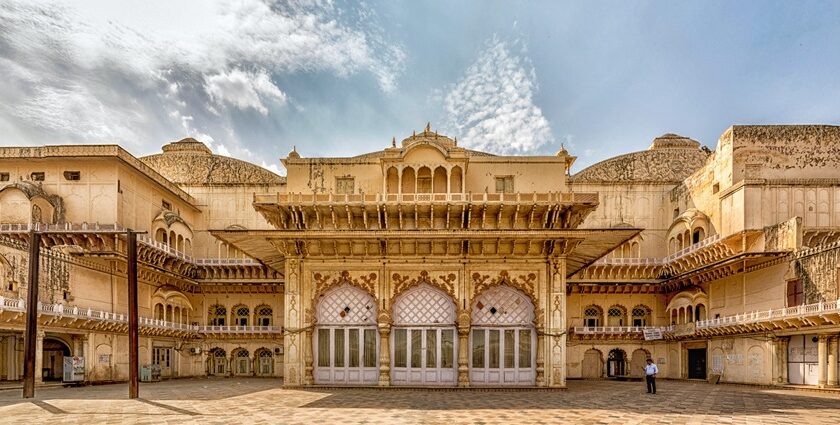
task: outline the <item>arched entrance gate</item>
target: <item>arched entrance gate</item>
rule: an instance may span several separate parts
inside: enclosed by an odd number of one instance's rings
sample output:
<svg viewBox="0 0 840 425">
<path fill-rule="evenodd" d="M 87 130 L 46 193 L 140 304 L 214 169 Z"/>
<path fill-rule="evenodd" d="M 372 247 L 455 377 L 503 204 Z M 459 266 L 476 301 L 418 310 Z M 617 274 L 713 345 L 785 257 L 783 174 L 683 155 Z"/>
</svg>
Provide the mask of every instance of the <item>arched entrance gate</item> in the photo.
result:
<svg viewBox="0 0 840 425">
<path fill-rule="evenodd" d="M 456 316 L 454 303 L 449 295 L 424 283 L 410 289 L 398 297 L 394 305 L 394 326 L 392 334 L 392 384 L 455 385 L 457 380 L 457 363 L 455 358 L 457 339 L 455 326 Z"/>
<path fill-rule="evenodd" d="M 470 360 L 470 381 L 475 384 L 512 385 L 535 385 L 535 355 L 536 335 L 534 327 L 534 307 L 529 297 L 520 291 L 506 286 L 496 286 L 483 291 L 472 303 L 472 320 Z"/>
<path fill-rule="evenodd" d="M 376 384 L 379 375 L 378 362 L 379 343 L 376 325 L 377 305 L 373 297 L 362 289 L 344 283 L 323 295 L 318 302 L 316 308 L 316 322 L 314 343 L 314 379 L 317 384 Z"/>
</svg>

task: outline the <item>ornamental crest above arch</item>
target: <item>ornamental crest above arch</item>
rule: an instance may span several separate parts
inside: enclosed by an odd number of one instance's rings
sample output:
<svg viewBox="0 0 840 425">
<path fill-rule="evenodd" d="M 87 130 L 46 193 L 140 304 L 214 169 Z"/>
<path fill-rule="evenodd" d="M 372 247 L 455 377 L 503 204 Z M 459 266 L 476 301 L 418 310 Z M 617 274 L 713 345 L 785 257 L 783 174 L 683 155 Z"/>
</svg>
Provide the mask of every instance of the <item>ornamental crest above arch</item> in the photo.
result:
<svg viewBox="0 0 840 425">
<path fill-rule="evenodd" d="M 507 285 L 520 290 L 530 297 L 532 302 L 536 305 L 537 296 L 536 295 L 537 273 L 533 272 L 523 272 L 515 276 L 505 270 L 501 270 L 496 276 L 491 278 L 491 274 L 483 274 L 479 272 L 475 272 L 471 275 L 473 282 L 473 299 L 475 298 L 488 288 L 496 286 Z"/>
<path fill-rule="evenodd" d="M 418 276 L 413 278 L 408 275 L 402 275 L 396 272 L 392 275 L 393 287 L 393 298 L 395 298 L 409 289 L 424 283 L 442 290 L 455 299 L 455 286 L 457 282 L 457 275 L 453 272 L 442 274 L 436 278 L 430 276 L 428 271 L 422 270 Z"/>
<path fill-rule="evenodd" d="M 354 276 L 350 271 L 344 270 L 336 275 L 328 274 L 333 272 L 314 272 L 312 276 L 314 284 L 313 301 L 331 289 L 345 283 L 355 286 L 369 293 L 372 297 L 376 298 L 376 282 L 379 276 L 374 272 L 359 272 Z"/>
</svg>

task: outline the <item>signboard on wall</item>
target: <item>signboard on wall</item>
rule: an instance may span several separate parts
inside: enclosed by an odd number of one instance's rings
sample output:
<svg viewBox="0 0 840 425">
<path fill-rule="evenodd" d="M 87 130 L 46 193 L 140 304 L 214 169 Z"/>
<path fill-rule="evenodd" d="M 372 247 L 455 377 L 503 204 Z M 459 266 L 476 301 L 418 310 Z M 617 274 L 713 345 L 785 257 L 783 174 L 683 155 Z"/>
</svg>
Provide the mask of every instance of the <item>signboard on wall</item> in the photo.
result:
<svg viewBox="0 0 840 425">
<path fill-rule="evenodd" d="M 647 328 L 643 330 L 644 340 L 659 340 L 663 339 L 663 334 L 661 328 Z"/>
</svg>

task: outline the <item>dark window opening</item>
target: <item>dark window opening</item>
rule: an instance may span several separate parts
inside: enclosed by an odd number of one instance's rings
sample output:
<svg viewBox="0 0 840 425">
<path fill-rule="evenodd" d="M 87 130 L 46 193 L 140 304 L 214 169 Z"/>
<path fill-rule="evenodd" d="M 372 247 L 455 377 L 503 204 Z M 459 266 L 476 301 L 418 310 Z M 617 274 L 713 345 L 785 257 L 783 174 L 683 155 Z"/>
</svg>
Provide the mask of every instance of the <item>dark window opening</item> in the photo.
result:
<svg viewBox="0 0 840 425">
<path fill-rule="evenodd" d="M 713 185 L 712 192 L 714 194 L 715 194 L 719 192 L 720 185 L 718 184 L 720 183 L 716 183 Z"/>
<path fill-rule="evenodd" d="M 0 181 L 9 181 L 10 177 L 9 173 L 5 172 L 4 173 L 0 173 Z"/>
<path fill-rule="evenodd" d="M 804 296 L 804 285 L 802 279 L 795 279 L 787 282 L 787 306 L 790 307 L 801 305 L 805 303 Z"/>
<path fill-rule="evenodd" d="M 45 179 L 45 173 L 43 172 L 34 172 L 30 175 L 32 181 L 44 181 Z"/>
<path fill-rule="evenodd" d="M 171 204 L 165 200 L 162 200 L 162 208 L 167 210 L 171 210 Z"/>
<path fill-rule="evenodd" d="M 63 174 L 65 179 L 71 181 L 79 181 L 81 178 L 80 171 L 65 171 Z"/>
</svg>

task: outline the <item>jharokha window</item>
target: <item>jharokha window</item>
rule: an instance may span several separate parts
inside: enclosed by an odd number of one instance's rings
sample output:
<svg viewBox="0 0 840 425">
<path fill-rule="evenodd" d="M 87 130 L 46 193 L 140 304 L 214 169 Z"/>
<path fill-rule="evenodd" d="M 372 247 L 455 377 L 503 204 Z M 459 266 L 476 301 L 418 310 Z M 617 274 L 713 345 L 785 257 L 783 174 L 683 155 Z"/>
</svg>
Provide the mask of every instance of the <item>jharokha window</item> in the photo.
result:
<svg viewBox="0 0 840 425">
<path fill-rule="evenodd" d="M 255 308 L 255 326 L 271 326 L 272 324 L 273 309 L 269 306 L 265 305 L 262 305 Z"/>
<path fill-rule="evenodd" d="M 626 319 L 625 311 L 623 307 L 617 306 L 612 306 L 608 311 L 608 326 L 624 326 Z"/>
<path fill-rule="evenodd" d="M 236 306 L 232 309 L 233 317 L 233 325 L 238 326 L 248 326 L 248 320 L 250 312 L 249 307 L 242 305 L 238 305 L 240 306 Z"/>
<path fill-rule="evenodd" d="M 597 306 L 592 305 L 587 307 L 584 311 L 584 326 L 589 327 L 597 327 L 602 326 L 602 313 L 601 309 Z"/>
<path fill-rule="evenodd" d="M 226 308 L 221 305 L 214 305 L 209 308 L 208 315 L 208 325 L 213 326 L 225 326 L 226 314 Z"/>
<path fill-rule="evenodd" d="M 632 326 L 639 327 L 644 326 L 648 326 L 650 323 L 650 310 L 645 306 L 640 305 L 633 308 L 632 313 Z"/>
</svg>

